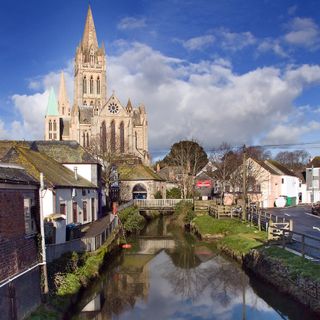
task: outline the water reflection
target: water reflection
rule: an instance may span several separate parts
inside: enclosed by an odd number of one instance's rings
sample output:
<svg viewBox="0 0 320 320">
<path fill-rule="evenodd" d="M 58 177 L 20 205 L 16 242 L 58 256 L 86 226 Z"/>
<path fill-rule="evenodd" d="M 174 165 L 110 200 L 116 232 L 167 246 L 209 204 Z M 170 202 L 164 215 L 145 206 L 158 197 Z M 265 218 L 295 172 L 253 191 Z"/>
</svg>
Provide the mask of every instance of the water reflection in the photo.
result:
<svg viewBox="0 0 320 320">
<path fill-rule="evenodd" d="M 156 320 L 170 319 L 174 320 L 187 319 L 269 319 L 317 319 L 293 301 L 279 294 L 266 285 L 259 282 L 252 282 L 244 272 L 236 265 L 220 256 L 205 246 L 195 243 L 192 237 L 185 237 L 179 230 L 174 228 L 165 221 L 165 225 L 151 225 L 148 232 L 136 240 L 132 250 L 118 257 L 113 266 L 107 269 L 103 276 L 84 296 L 78 307 L 83 310 L 72 319 L 125 319 L 136 320 L 149 319 Z M 270 295 L 276 298 L 278 304 L 274 310 L 266 301 Z M 161 230 L 161 237 L 155 231 L 154 238 L 149 237 L 155 230 Z M 297 305 L 296 310 L 291 311 L 293 304 Z"/>
</svg>

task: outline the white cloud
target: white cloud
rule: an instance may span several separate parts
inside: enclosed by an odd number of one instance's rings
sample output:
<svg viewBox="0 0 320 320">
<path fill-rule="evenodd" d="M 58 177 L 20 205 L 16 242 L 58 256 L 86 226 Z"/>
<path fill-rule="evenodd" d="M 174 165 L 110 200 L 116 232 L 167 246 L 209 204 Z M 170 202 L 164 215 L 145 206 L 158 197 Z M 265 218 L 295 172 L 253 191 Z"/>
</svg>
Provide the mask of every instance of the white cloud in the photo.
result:
<svg viewBox="0 0 320 320">
<path fill-rule="evenodd" d="M 136 29 L 146 27 L 146 23 L 144 18 L 124 17 L 126 18 L 121 19 L 117 26 L 118 29 L 123 30 Z"/>
<path fill-rule="evenodd" d="M 226 49 L 234 51 L 242 50 L 244 48 L 248 46 L 254 45 L 256 43 L 256 39 L 255 38 L 251 32 L 239 32 L 241 33 L 232 32 L 226 29 L 220 29 L 216 32 L 217 36 L 218 36 L 222 38 L 221 44 L 224 49 Z"/>
<path fill-rule="evenodd" d="M 185 41 L 179 40 L 186 49 L 191 50 L 200 50 L 207 46 L 211 44 L 215 41 L 215 37 L 212 35 L 205 35 L 203 36 L 202 36 L 191 38 Z"/>
<path fill-rule="evenodd" d="M 303 47 L 311 48 L 316 49 L 319 45 L 319 37 L 320 33 L 319 30 L 319 26 L 310 18 L 305 18 L 295 17 L 288 25 L 289 31 L 284 35 L 284 39 L 287 43 Z"/>
<path fill-rule="evenodd" d="M 279 40 L 277 39 L 265 38 L 267 39 L 262 40 L 258 46 L 257 48 L 258 52 L 264 52 L 271 51 L 275 54 L 279 56 L 284 58 L 288 57 L 288 55 L 285 51 L 281 45 Z"/>
<path fill-rule="evenodd" d="M 289 143 L 297 143 L 300 139 L 300 137 L 304 134 L 315 132 L 318 132 L 320 129 L 320 122 L 313 121 L 305 125 L 300 125 L 280 124 L 275 127 L 272 131 L 270 131 L 266 138 L 265 137 L 264 142 L 268 144 Z"/>
<path fill-rule="evenodd" d="M 180 139 L 194 138 L 207 147 L 211 147 L 225 141 L 235 144 L 251 143 L 259 138 L 268 141 L 275 140 L 287 143 L 289 131 L 292 140 L 296 141 L 304 134 L 319 130 L 317 123 L 308 123 L 307 118 L 300 130 L 294 130 L 294 123 L 290 120 L 298 112 L 293 103 L 306 87 L 320 82 L 320 67 L 309 65 L 288 68 L 284 70 L 274 67 L 259 68 L 243 74 L 237 74 L 228 60 L 221 59 L 201 61 L 194 63 L 166 56 L 146 45 L 138 43 L 128 43 L 126 47 L 122 45 L 120 54 L 108 57 L 108 96 L 114 89 L 124 106 L 129 97 L 135 106 L 142 102 L 146 107 L 149 120 L 150 149 L 164 149 Z M 11 128 L 19 129 L 18 134 L 27 139 L 41 139 L 43 135 L 44 114 L 47 103 L 47 92 L 30 95 L 14 95 L 12 99 L 16 110 L 20 113 L 22 120 L 4 128 L 7 136 L 18 137 Z M 45 91 L 51 84 L 56 87 L 60 72 L 53 72 L 41 78 L 41 86 Z M 64 74 L 70 91 L 73 83 L 71 70 L 67 70 Z M 4 127 L 0 121 L 0 130 Z M 298 113 L 303 118 L 303 112 Z"/>
</svg>

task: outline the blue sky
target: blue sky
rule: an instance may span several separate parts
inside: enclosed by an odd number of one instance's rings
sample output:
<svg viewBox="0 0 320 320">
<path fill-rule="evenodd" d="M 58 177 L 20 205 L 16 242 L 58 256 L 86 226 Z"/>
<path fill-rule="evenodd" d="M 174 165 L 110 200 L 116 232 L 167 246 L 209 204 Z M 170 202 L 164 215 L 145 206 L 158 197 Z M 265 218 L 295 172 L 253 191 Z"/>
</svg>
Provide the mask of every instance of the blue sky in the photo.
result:
<svg viewBox="0 0 320 320">
<path fill-rule="evenodd" d="M 313 141 L 319 141 L 320 119 L 320 2 L 313 0 L 300 1 L 252 0 L 186 0 L 138 1 L 122 0 L 114 1 L 92 0 L 91 4 L 99 43 L 104 41 L 107 54 L 108 96 L 114 89 L 124 106 L 129 96 L 136 106 L 140 103 L 145 104 L 149 117 L 150 149 L 155 152 L 166 149 L 174 142 L 180 139 L 196 139 L 206 147 L 210 148 L 224 141 L 237 145 L 245 143 L 254 144 L 295 143 Z M 64 1 L 1 1 L 0 20 L 0 66 L 4 76 L 0 78 L 0 138 L 23 139 L 41 139 L 43 135 L 43 123 L 48 89 L 51 85 L 57 90 L 60 70 L 65 71 L 70 100 L 72 100 L 72 75 L 75 49 L 81 38 L 89 1 L 72 0 Z"/>
</svg>

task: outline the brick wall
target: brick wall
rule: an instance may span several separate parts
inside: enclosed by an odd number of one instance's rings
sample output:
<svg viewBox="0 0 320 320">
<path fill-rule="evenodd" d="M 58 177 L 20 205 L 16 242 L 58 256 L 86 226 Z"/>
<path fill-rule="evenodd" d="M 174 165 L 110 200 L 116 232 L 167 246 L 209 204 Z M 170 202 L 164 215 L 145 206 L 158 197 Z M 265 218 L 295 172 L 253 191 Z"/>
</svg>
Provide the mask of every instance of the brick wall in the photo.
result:
<svg viewBox="0 0 320 320">
<path fill-rule="evenodd" d="M 37 192 L 32 190 L 28 191 L 24 190 L 2 190 L 0 192 L 0 282 L 5 279 L 23 270 L 37 262 L 37 239 L 35 236 L 31 237 L 26 237 L 25 234 L 24 209 L 24 195 L 26 195 L 34 197 L 37 204 Z"/>
</svg>

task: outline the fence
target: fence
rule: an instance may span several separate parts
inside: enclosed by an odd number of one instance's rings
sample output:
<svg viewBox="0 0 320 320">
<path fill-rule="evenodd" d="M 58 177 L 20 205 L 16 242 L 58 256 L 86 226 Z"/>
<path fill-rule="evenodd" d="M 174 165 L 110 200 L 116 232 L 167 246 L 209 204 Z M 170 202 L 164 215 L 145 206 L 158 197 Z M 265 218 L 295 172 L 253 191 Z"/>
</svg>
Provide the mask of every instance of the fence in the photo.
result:
<svg viewBox="0 0 320 320">
<path fill-rule="evenodd" d="M 177 204 L 182 201 L 193 202 L 193 199 L 134 199 L 133 204 L 139 208 L 150 209 L 163 209 L 174 208 L 176 204 Z"/>
</svg>

